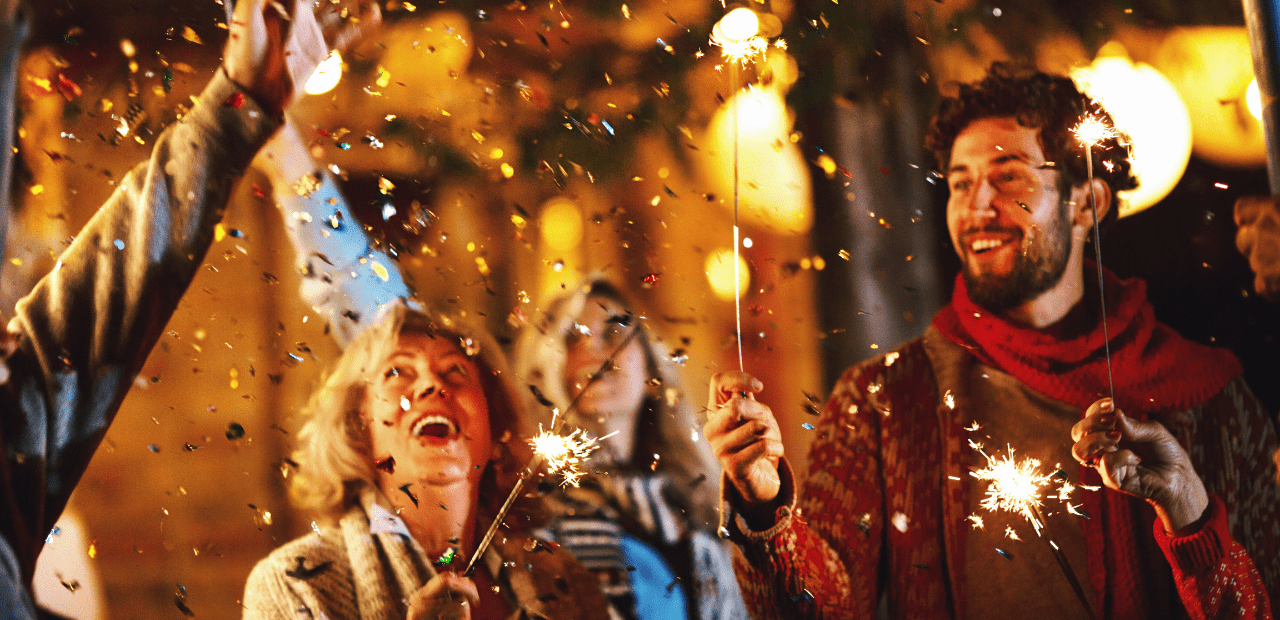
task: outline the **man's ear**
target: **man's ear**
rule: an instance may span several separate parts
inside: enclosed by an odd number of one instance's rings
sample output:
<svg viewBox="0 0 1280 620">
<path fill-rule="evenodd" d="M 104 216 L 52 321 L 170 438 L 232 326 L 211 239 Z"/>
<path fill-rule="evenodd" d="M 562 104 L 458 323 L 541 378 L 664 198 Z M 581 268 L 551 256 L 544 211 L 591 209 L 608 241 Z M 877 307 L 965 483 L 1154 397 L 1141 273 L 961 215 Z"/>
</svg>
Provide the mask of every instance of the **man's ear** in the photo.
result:
<svg viewBox="0 0 1280 620">
<path fill-rule="evenodd" d="M 1094 225 L 1094 219 L 1093 212 L 1086 183 L 1073 188 L 1071 197 L 1073 206 L 1072 211 L 1073 216 L 1072 220 L 1074 225 L 1090 228 Z M 1102 222 L 1111 208 L 1112 196 L 1110 188 L 1106 181 L 1095 177 L 1092 183 L 1097 210 L 1097 221 Z"/>
</svg>

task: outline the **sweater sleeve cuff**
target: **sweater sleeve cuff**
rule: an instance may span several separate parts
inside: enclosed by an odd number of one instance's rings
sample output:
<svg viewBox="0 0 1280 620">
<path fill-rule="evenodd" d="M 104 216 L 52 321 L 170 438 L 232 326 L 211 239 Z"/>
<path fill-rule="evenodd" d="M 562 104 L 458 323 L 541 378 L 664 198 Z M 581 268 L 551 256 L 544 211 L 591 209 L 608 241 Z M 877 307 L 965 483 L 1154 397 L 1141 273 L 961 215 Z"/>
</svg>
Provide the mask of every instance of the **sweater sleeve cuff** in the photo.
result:
<svg viewBox="0 0 1280 620">
<path fill-rule="evenodd" d="M 1156 540 L 1174 569 L 1187 574 L 1197 574 L 1218 564 L 1222 560 L 1227 542 L 1232 539 L 1227 524 L 1225 507 L 1218 497 L 1210 495 L 1209 517 L 1197 531 L 1177 537 L 1165 531 L 1161 520 L 1156 520 L 1153 527 Z"/>
<path fill-rule="evenodd" d="M 181 121 L 196 127 L 215 140 L 211 143 L 220 145 L 222 152 L 231 157 L 236 169 L 245 168 L 259 149 L 282 124 L 283 118 L 282 114 L 268 112 L 231 80 L 224 68 L 219 67 L 214 76 L 196 99 L 195 106 Z"/>
<path fill-rule="evenodd" d="M 790 526 L 792 516 L 795 510 L 796 498 L 794 475 L 787 459 L 784 457 L 779 460 L 778 471 L 781 483 L 773 523 L 765 529 L 757 530 L 751 527 L 742 511 L 745 501 L 725 474 L 721 481 L 721 511 L 720 528 L 721 534 L 736 542 L 762 543 L 772 538 Z"/>
</svg>

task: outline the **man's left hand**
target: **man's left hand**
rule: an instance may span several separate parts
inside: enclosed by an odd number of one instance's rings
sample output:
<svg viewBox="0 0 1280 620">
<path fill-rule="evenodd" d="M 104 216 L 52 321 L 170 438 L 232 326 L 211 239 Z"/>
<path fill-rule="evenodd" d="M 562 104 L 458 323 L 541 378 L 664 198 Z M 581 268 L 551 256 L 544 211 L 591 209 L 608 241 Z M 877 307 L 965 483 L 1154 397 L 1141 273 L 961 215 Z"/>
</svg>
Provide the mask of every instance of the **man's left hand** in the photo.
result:
<svg viewBox="0 0 1280 620">
<path fill-rule="evenodd" d="M 1186 452 L 1168 430 L 1160 422 L 1135 420 L 1115 409 L 1111 399 L 1102 399 L 1092 404 L 1085 412 L 1085 418 L 1072 427 L 1073 456 L 1080 462 L 1097 470 L 1107 487 L 1145 499 L 1154 506 L 1167 532 L 1173 534 L 1199 520 L 1209 504 L 1207 493 Z"/>
</svg>

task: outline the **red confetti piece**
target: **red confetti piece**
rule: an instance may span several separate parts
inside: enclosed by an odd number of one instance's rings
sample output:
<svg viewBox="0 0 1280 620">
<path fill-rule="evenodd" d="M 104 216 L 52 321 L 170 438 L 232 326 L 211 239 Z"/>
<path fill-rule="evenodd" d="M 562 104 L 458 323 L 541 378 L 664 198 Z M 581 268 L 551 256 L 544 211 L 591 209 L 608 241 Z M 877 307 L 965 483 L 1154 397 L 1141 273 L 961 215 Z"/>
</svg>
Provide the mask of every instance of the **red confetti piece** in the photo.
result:
<svg viewBox="0 0 1280 620">
<path fill-rule="evenodd" d="M 74 82 L 61 73 L 57 73 L 57 90 L 69 101 L 82 94 L 82 89 Z"/>
<path fill-rule="evenodd" d="M 244 94 L 238 92 L 233 94 L 224 102 L 224 106 L 231 107 L 239 109 L 243 107 L 246 98 Z"/>
<path fill-rule="evenodd" d="M 651 286 L 656 284 L 658 281 L 660 276 L 656 273 L 651 273 L 643 277 L 643 282 L 646 284 Z"/>
</svg>

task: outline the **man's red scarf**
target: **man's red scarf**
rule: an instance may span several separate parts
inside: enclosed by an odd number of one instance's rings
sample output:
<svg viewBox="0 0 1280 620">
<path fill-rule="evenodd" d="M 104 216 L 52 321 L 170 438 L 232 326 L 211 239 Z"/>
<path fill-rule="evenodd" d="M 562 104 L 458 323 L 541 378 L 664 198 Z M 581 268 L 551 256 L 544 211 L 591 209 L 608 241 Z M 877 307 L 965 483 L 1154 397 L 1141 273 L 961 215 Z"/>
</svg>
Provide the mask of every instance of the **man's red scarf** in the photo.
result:
<svg viewBox="0 0 1280 620">
<path fill-rule="evenodd" d="M 1121 410 L 1135 414 L 1185 409 L 1205 401 L 1243 371 L 1235 356 L 1226 349 L 1208 347 L 1185 339 L 1155 319 L 1152 306 L 1147 302 L 1145 283 L 1137 278 L 1122 281 L 1105 269 L 1107 316 L 1116 400 Z M 1048 332 L 1007 321 L 976 305 L 968 296 L 962 273 L 957 278 L 952 302 L 936 315 L 932 325 L 948 339 L 964 347 L 985 364 L 1005 372 L 1043 394 L 1083 409 L 1110 393 L 1101 320 L 1086 334 L 1065 341 Z M 1094 272 L 1091 263 L 1085 272 Z"/>
<path fill-rule="evenodd" d="M 1152 306 L 1147 302 L 1145 283 L 1137 279 L 1122 281 L 1104 269 L 1115 397 L 1121 410 L 1141 419 L 1154 412 L 1182 410 L 1205 402 L 1243 370 L 1232 352 L 1191 342 L 1155 320 Z M 1002 370 L 1045 395 L 1083 409 L 1110 392 L 1101 320 L 1088 333 L 1064 341 L 1052 333 L 1009 322 L 976 305 L 968 296 L 962 273 L 957 278 L 952 302 L 936 315 L 932 324 L 944 337 L 966 348 L 984 364 Z M 1153 521 L 1150 511 L 1141 501 L 1109 490 L 1082 495 L 1083 511 L 1103 518 L 1084 521 L 1090 585 L 1097 594 L 1103 618 L 1167 618 L 1172 610 L 1148 607 L 1144 601 L 1169 601 L 1171 592 L 1152 597 L 1139 595 L 1144 589 L 1159 588 L 1159 584 L 1143 576 L 1144 569 L 1135 540 L 1141 529 L 1134 525 Z M 1087 485 L 1102 485 L 1097 471 L 1081 465 L 1079 479 Z M 1088 274 L 1097 268 L 1091 263 L 1085 267 Z"/>
</svg>

